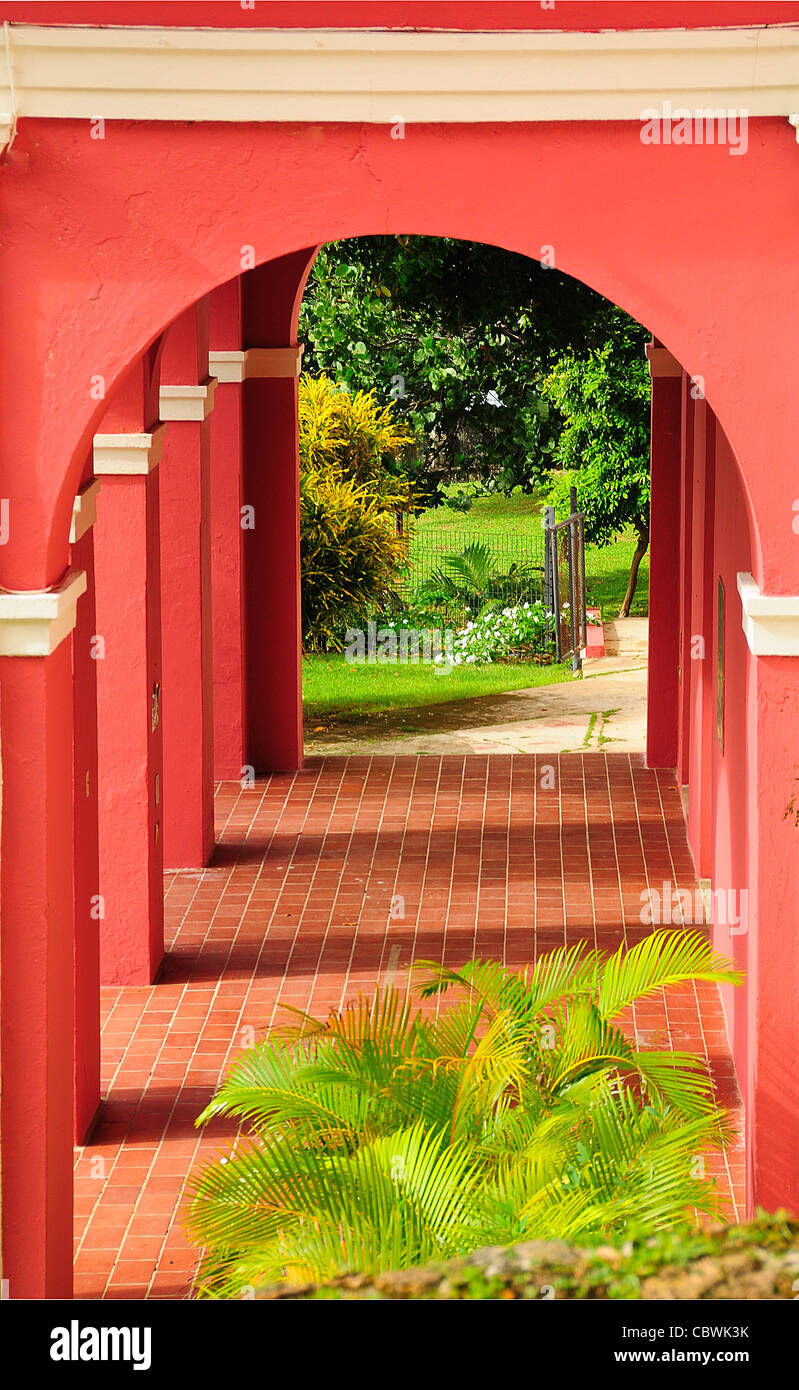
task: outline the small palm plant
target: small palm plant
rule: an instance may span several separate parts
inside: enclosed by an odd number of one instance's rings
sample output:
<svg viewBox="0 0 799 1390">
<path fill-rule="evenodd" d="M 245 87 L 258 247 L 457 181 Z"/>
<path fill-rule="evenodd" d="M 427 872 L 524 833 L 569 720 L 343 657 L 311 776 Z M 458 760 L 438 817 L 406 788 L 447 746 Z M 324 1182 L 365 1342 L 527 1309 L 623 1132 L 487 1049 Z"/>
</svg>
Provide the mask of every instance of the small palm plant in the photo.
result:
<svg viewBox="0 0 799 1390">
<path fill-rule="evenodd" d="M 418 592 L 421 598 L 432 602 L 457 603 L 472 610 L 505 604 L 521 597 L 532 597 L 540 579 L 541 567 L 529 562 L 513 561 L 507 570 L 500 569 L 488 546 L 481 542 L 472 542 L 459 553 L 445 559 L 445 569 L 437 568 L 419 587 Z"/>
<path fill-rule="evenodd" d="M 193 1176 L 188 1228 L 204 1249 L 200 1296 L 231 1298 L 264 1282 L 321 1280 L 352 1271 L 378 1272 L 455 1256 L 480 1247 L 536 1238 L 613 1238 L 667 1227 L 684 1219 L 690 1209 L 719 1214 L 713 1181 L 697 1175 L 697 1154 L 726 1144 L 730 1129 L 702 1060 L 689 1053 L 640 1050 L 626 1037 L 617 1020 L 634 1002 L 672 985 L 698 980 L 739 983 L 731 964 L 715 955 L 699 931 L 661 930 L 606 959 L 575 944 L 544 955 L 521 976 L 490 961 L 471 961 L 458 971 L 420 961 L 421 997 L 443 996 L 436 1011 L 413 1008 L 408 997 L 390 989 L 356 1002 L 322 1023 L 302 1013 L 296 1026 L 280 1030 L 237 1061 L 197 1124 L 224 1114 L 246 1123 L 247 1131 L 228 1153 Z"/>
</svg>

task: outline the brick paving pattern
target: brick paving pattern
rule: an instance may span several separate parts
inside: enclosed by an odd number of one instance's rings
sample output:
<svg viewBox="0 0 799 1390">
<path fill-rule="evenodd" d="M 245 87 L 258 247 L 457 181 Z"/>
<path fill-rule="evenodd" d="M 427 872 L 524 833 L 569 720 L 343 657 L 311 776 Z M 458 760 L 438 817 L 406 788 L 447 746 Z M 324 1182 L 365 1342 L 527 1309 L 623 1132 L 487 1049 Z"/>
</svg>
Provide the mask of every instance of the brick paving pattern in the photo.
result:
<svg viewBox="0 0 799 1390">
<path fill-rule="evenodd" d="M 75 1152 L 76 1298 L 190 1297 L 198 1256 L 180 1226 L 184 1179 L 200 1156 L 213 1153 L 234 1129 L 221 1120 L 201 1135 L 193 1125 L 233 1056 L 274 1022 L 279 1000 L 323 1016 L 379 981 L 403 984 L 413 957 L 442 959 L 454 966 L 477 954 L 521 967 L 541 952 L 580 938 L 605 951 L 641 938 L 641 891 L 668 881 L 693 893 L 696 885 L 674 774 L 646 770 L 640 754 L 592 753 L 563 755 L 310 757 L 297 775 L 274 775 L 243 791 L 237 782 L 220 783 L 216 796 L 218 845 L 210 868 L 166 875 L 167 957 L 154 987 L 103 989 L 103 1108 L 90 1144 Z M 739 1113 L 740 1106 L 717 987 L 698 984 L 640 1004 L 627 1024 L 643 1045 L 688 1048 L 708 1057 L 722 1103 Z M 735 1215 L 742 1215 L 744 1150 L 741 1140 L 726 1156 L 709 1161 Z"/>
</svg>

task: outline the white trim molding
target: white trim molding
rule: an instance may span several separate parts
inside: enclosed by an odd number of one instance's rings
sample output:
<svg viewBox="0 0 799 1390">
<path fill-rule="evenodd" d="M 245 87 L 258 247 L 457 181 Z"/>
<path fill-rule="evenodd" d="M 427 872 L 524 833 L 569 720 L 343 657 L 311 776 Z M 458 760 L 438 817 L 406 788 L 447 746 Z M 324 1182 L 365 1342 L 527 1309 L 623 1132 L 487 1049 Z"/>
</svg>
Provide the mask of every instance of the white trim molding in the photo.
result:
<svg viewBox="0 0 799 1390">
<path fill-rule="evenodd" d="M 101 486 L 99 478 L 95 478 L 78 492 L 74 500 L 69 537 L 70 544 L 75 544 L 96 523 L 97 509 L 97 498 Z"/>
<path fill-rule="evenodd" d="M 205 382 L 198 385 L 161 385 L 160 390 L 159 414 L 162 421 L 186 421 L 201 422 L 209 416 L 213 408 L 217 379 L 211 375 Z"/>
<path fill-rule="evenodd" d="M 244 381 L 246 374 L 247 353 L 242 350 L 224 350 L 222 351 L 210 351 L 209 356 L 209 372 L 215 376 L 220 384 L 240 383 Z"/>
<path fill-rule="evenodd" d="M 260 378 L 297 378 L 300 374 L 304 343 L 294 346 L 217 351 L 209 352 L 209 371 L 213 373 L 220 383 L 240 383 L 247 379 Z"/>
<path fill-rule="evenodd" d="M 799 656 L 799 595 L 763 595 L 751 574 L 740 571 L 737 576 L 737 584 L 742 606 L 742 626 L 749 647 L 753 654 L 760 656 L 782 655 Z"/>
<path fill-rule="evenodd" d="M 666 348 L 647 343 L 645 347 L 646 356 L 649 366 L 649 372 L 652 379 L 663 377 L 675 378 L 681 377 L 682 371 L 681 365 Z"/>
<path fill-rule="evenodd" d="M 596 32 L 532 31 L 479 32 L 356 30 L 228 29 L 8 24 L 8 62 L 0 66 L 0 109 L 13 117 L 234 122 L 355 122 L 359 123 L 608 120 L 640 120 L 644 112 L 668 100 L 673 108 L 736 110 L 755 116 L 787 116 L 799 110 L 799 25 Z"/>
<path fill-rule="evenodd" d="M 166 424 L 162 423 L 149 432 L 125 434 L 98 434 L 93 437 L 94 476 L 147 475 L 158 465 L 162 456 Z"/>
<path fill-rule="evenodd" d="M 87 589 L 87 579 L 84 570 L 70 572 L 56 589 L 24 592 L 0 591 L 0 656 L 45 657 L 51 655 L 75 626 L 78 599 Z"/>
</svg>

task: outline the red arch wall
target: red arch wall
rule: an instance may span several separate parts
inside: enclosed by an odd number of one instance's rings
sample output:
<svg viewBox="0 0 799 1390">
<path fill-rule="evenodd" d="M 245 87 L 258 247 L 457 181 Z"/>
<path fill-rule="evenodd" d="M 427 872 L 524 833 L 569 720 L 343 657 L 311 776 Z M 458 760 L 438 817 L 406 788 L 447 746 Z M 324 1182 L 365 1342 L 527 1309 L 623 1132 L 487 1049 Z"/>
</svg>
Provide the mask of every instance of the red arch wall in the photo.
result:
<svg viewBox="0 0 799 1390">
<path fill-rule="evenodd" d="M 9 0 L 3 16 L 12 22 L 55 24 L 101 24 L 243 28 L 329 28 L 333 27 L 436 28 L 455 30 L 568 30 L 692 28 L 787 23 L 798 20 L 796 0 L 677 0 L 575 0 L 557 0 L 545 9 L 540 0 L 427 0 L 265 0 L 256 0 L 254 8 L 245 10 L 233 0 L 195 0 L 190 9 L 177 0 L 53 0 Z"/>
<path fill-rule="evenodd" d="M 448 235 L 495 243 L 536 256 L 551 244 L 557 264 L 614 300 L 653 331 L 693 375 L 702 375 L 708 400 L 725 428 L 741 468 L 759 533 L 769 533 L 768 553 L 757 556 L 756 576 L 766 590 L 786 592 L 799 578 L 791 505 L 796 490 L 792 445 L 799 429 L 799 397 L 793 389 L 794 322 L 790 309 L 799 289 L 796 206 L 785 192 L 797 175 L 797 143 L 787 120 L 752 120 L 747 156 L 734 158 L 725 147 L 643 146 L 636 122 L 408 127 L 406 140 L 392 140 L 386 127 L 108 123 L 105 141 L 91 140 L 84 121 L 22 121 L 4 173 L 5 217 L 1 296 L 0 374 L 13 387 L 0 420 L 0 465 L 18 502 L 11 540 L 0 552 L 0 583 L 15 589 L 54 583 L 65 569 L 70 506 L 103 404 L 90 398 L 90 379 L 101 374 L 108 390 L 134 357 L 186 306 L 241 270 L 241 248 L 252 245 L 258 262 L 342 236 L 397 231 Z"/>
</svg>

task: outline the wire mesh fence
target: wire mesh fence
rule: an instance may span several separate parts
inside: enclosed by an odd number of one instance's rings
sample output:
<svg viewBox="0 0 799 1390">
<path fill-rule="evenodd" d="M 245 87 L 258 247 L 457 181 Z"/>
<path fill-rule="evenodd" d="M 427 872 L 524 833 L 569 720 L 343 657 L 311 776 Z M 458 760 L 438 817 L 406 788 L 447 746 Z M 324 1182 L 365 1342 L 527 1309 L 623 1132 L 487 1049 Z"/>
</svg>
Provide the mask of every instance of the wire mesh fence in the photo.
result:
<svg viewBox="0 0 799 1390">
<path fill-rule="evenodd" d="M 528 533 L 511 532 L 487 537 L 472 526 L 426 529 L 410 527 L 406 537 L 406 566 L 396 588 L 401 604 L 433 607 L 447 623 L 456 624 L 467 619 L 490 600 L 508 606 L 544 598 L 545 534 L 541 526 L 534 522 Z"/>
</svg>

